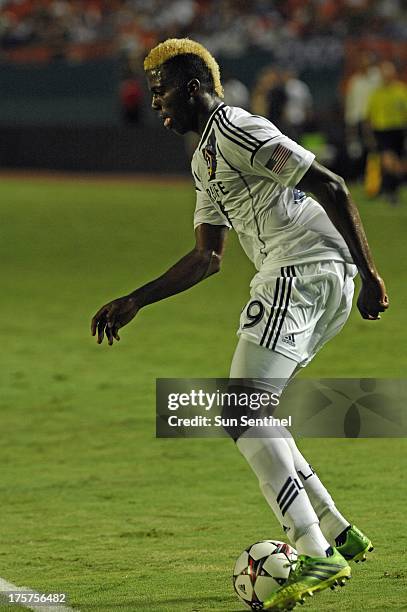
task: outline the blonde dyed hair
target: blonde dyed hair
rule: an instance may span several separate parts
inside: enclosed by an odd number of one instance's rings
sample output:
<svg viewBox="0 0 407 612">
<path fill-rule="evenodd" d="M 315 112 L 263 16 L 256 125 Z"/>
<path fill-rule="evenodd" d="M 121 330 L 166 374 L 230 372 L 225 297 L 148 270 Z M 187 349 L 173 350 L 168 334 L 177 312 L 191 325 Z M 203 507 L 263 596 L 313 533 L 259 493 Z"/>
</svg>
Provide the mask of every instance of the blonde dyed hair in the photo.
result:
<svg viewBox="0 0 407 612">
<path fill-rule="evenodd" d="M 224 94 L 221 82 L 219 65 L 211 54 L 204 46 L 197 42 L 187 38 L 181 39 L 169 39 L 159 44 L 150 51 L 144 61 L 144 70 L 148 71 L 156 69 L 167 61 L 179 55 L 192 54 L 201 58 L 211 74 L 214 86 L 214 90 L 217 95 L 222 98 Z"/>
</svg>

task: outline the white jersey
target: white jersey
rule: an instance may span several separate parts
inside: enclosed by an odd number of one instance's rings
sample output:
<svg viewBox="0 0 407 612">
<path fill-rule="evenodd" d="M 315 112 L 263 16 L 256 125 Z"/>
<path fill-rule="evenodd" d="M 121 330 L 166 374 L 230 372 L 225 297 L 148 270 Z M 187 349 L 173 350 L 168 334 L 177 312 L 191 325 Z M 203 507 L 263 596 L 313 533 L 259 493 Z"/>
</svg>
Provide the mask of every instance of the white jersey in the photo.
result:
<svg viewBox="0 0 407 612">
<path fill-rule="evenodd" d="M 282 266 L 325 260 L 353 262 L 346 244 L 320 204 L 304 193 L 295 188 L 314 160 L 314 155 L 282 134 L 273 124 L 263 117 L 253 115 L 240 108 L 220 104 L 210 116 L 191 163 L 197 194 L 194 227 L 204 223 L 215 225 L 224 225 L 235 230 L 243 249 L 258 271 L 272 270 Z"/>
</svg>

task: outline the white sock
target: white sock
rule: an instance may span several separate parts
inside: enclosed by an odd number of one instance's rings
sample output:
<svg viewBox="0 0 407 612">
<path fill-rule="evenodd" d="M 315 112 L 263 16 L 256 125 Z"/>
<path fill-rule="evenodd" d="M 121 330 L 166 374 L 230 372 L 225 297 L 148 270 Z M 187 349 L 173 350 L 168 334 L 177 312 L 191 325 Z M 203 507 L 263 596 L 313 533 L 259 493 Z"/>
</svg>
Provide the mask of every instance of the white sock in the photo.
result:
<svg viewBox="0 0 407 612">
<path fill-rule="evenodd" d="M 251 428 L 237 440 L 237 446 L 259 479 L 260 488 L 265 498 L 291 541 L 296 545 L 299 540 L 303 554 L 314 556 L 325 556 L 325 551 L 329 548 L 329 544 L 324 537 L 319 527 L 319 521 L 306 492 L 302 485 L 295 468 L 293 457 L 286 439 L 273 437 L 276 433 L 274 428 Z M 271 437 L 256 437 L 256 432 L 258 436 L 267 434 Z"/>
<path fill-rule="evenodd" d="M 320 522 L 320 527 L 325 537 L 333 547 L 336 545 L 335 540 L 350 524 L 337 509 L 331 496 L 318 477 L 312 468 L 305 459 L 299 450 L 293 438 L 290 436 L 285 438 L 290 448 L 293 458 L 296 470 L 306 491 Z"/>
<path fill-rule="evenodd" d="M 329 545 L 325 539 L 318 525 L 311 524 L 305 533 L 297 539 L 295 544 L 298 554 L 305 554 L 310 556 L 325 557 L 326 555 L 326 551 L 329 547 Z"/>
</svg>

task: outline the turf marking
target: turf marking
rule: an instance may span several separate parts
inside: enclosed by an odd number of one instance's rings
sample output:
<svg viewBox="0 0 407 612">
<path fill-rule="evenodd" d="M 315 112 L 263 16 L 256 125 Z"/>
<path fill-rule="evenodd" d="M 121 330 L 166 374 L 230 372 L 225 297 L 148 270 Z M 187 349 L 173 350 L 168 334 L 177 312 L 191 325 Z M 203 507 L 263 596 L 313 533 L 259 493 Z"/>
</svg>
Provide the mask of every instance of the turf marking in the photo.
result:
<svg viewBox="0 0 407 612">
<path fill-rule="evenodd" d="M 15 604 L 11 603 L 10 606 L 17 605 L 26 608 L 35 612 L 78 612 L 78 609 L 75 610 L 71 607 L 60 604 L 48 605 L 44 604 L 32 603 L 21 603 L 19 602 Z M 6 598 L 5 593 L 10 591 L 15 592 L 22 592 L 31 594 L 36 595 L 40 595 L 35 591 L 27 587 L 20 587 L 13 584 L 1 578 L 0 579 L 0 598 L 4 599 Z"/>
</svg>

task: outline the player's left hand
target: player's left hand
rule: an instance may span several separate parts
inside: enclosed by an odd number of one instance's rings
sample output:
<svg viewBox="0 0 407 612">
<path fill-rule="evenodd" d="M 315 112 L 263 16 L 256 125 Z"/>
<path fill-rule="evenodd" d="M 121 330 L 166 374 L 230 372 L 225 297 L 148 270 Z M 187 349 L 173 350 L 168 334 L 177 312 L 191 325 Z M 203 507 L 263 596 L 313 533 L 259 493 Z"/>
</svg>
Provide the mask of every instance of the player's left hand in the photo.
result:
<svg viewBox="0 0 407 612">
<path fill-rule="evenodd" d="M 357 303 L 358 308 L 362 317 L 369 320 L 376 320 L 380 319 L 380 312 L 384 312 L 389 307 L 389 300 L 386 291 L 385 285 L 381 277 L 376 276 L 371 278 L 363 280 Z"/>
<path fill-rule="evenodd" d="M 97 343 L 102 344 L 105 334 L 109 345 L 113 345 L 114 340 L 119 341 L 120 339 L 118 332 L 120 328 L 129 323 L 136 315 L 140 307 L 132 296 L 124 296 L 108 303 L 98 310 L 91 322 L 91 332 L 94 337 L 97 333 Z"/>
</svg>

